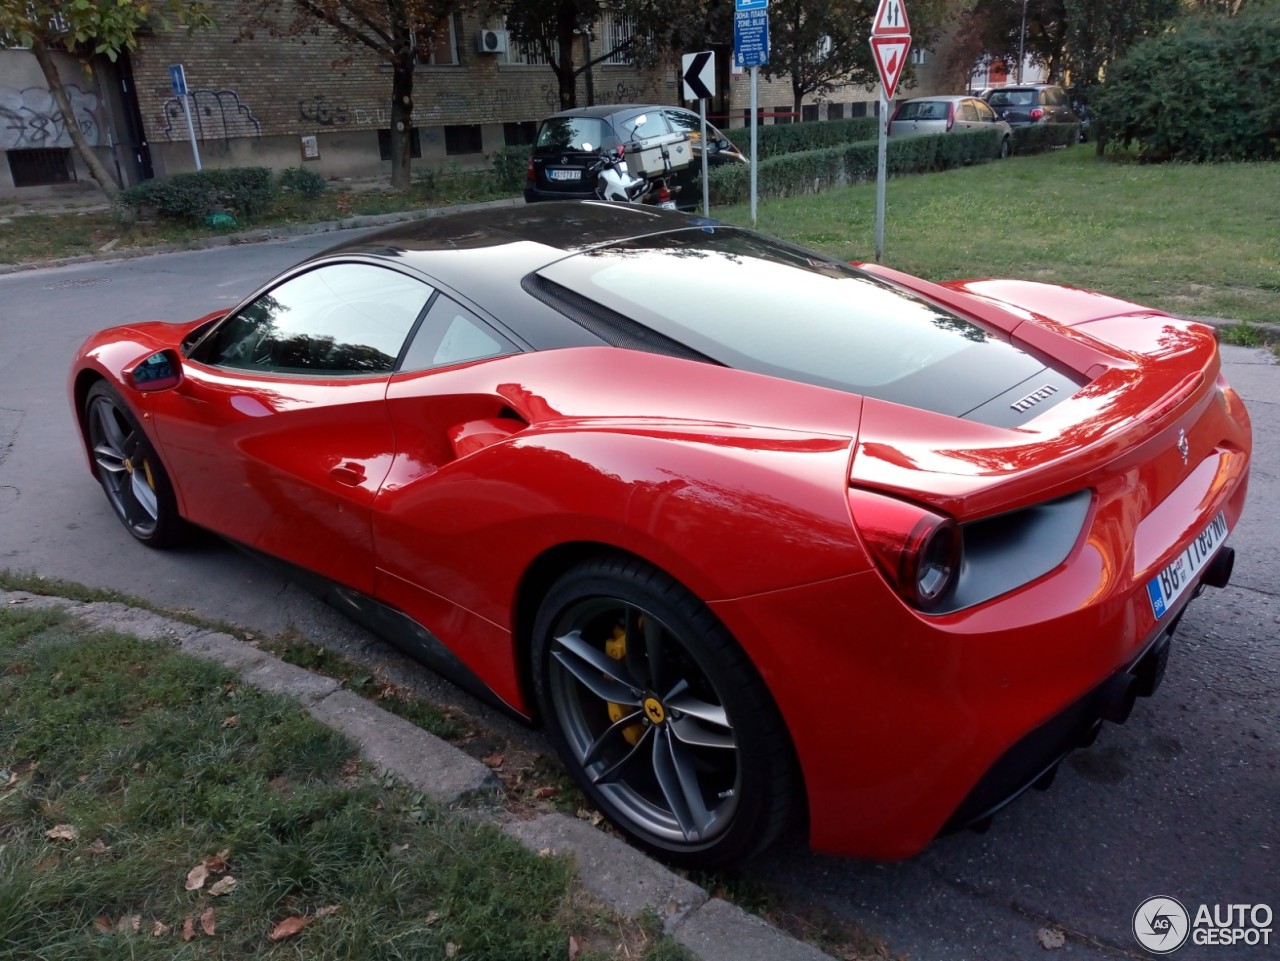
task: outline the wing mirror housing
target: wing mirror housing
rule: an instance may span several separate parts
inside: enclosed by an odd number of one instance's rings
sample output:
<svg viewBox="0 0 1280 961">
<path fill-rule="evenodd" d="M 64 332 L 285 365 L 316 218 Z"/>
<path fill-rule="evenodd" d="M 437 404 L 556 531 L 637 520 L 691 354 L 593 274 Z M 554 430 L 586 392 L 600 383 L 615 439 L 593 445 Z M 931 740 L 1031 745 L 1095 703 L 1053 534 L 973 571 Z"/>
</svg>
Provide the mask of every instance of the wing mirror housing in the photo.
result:
<svg viewBox="0 0 1280 961">
<path fill-rule="evenodd" d="M 134 389 L 140 392 L 153 392 L 171 389 L 179 385 L 183 378 L 181 359 L 177 351 L 173 349 L 164 349 L 142 358 L 122 371 L 125 382 Z"/>
</svg>

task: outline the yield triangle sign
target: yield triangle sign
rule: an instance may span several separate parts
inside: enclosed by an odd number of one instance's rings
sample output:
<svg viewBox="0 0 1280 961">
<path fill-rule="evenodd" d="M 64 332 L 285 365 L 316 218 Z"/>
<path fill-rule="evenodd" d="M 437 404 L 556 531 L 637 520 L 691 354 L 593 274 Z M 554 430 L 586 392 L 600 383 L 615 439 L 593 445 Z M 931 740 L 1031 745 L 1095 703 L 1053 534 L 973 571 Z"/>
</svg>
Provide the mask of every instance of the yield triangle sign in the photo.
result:
<svg viewBox="0 0 1280 961">
<path fill-rule="evenodd" d="M 892 99 L 902 75 L 911 43 L 911 36 L 871 36 L 870 41 L 876 66 L 887 98 Z"/>
<path fill-rule="evenodd" d="M 871 34 L 875 36 L 910 36 L 910 27 L 906 9 L 905 0 L 879 0 Z"/>
</svg>

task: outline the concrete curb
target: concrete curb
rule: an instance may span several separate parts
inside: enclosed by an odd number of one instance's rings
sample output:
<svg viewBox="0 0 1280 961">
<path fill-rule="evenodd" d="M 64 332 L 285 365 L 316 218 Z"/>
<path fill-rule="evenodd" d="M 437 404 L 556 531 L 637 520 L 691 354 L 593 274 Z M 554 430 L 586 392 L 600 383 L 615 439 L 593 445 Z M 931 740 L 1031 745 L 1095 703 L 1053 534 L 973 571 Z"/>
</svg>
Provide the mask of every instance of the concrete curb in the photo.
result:
<svg viewBox="0 0 1280 961">
<path fill-rule="evenodd" d="M 139 248 L 114 249 L 97 253 L 16 264 L 0 264 L 0 276 L 30 270 L 103 262 L 126 260 L 155 255 L 256 243 L 337 231 L 387 225 L 436 217 L 458 212 L 524 204 L 523 198 L 504 198 L 497 200 L 376 215 L 362 215 L 326 222 L 251 229 L 232 234 L 197 239 L 186 243 L 178 243 Z"/>
<path fill-rule="evenodd" d="M 185 653 L 216 662 L 236 672 L 250 685 L 295 698 L 313 717 L 351 739 L 367 759 L 446 806 L 456 807 L 476 798 L 495 797 L 502 784 L 486 765 L 424 730 L 341 687 L 338 682 L 287 663 L 225 633 L 210 631 L 120 603 L 88 603 L 18 591 L 0 591 L 0 605 L 62 609 L 93 627 L 172 644 Z M 633 847 L 579 819 L 556 813 L 521 821 L 493 804 L 471 809 L 471 814 L 495 825 L 529 849 L 572 855 L 583 888 L 619 914 L 635 920 L 651 912 L 662 920 L 663 930 L 701 961 L 830 961 L 834 959 L 690 882 Z"/>
</svg>

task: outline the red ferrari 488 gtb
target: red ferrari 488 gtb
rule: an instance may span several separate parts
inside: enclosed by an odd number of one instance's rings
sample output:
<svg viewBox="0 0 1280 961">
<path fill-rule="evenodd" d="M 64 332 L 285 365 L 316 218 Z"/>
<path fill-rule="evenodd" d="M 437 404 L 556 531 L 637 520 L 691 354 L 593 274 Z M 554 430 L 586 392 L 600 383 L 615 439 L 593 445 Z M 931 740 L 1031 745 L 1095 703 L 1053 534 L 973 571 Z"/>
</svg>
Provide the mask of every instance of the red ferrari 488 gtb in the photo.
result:
<svg viewBox="0 0 1280 961">
<path fill-rule="evenodd" d="M 1250 460 L 1250 422 L 1239 397 L 1222 378 L 1213 329 L 1094 293 L 1021 281 L 927 282 L 876 266 L 853 267 L 744 229 L 656 209 L 585 202 L 509 208 L 425 220 L 362 236 L 302 262 L 230 309 L 184 323 L 135 323 L 91 336 L 76 358 L 68 386 L 90 466 L 127 530 L 142 543 L 163 548 L 194 524 L 284 563 L 329 601 L 469 689 L 543 724 L 584 792 L 632 840 L 677 863 L 711 865 L 741 860 L 775 841 L 791 814 L 805 814 L 814 847 L 857 857 L 904 858 L 946 830 L 981 822 L 1028 786 L 1050 780 L 1060 760 L 1159 685 L 1176 623 L 1204 585 L 1224 586 L 1233 561 L 1225 540 L 1242 515 Z"/>
</svg>

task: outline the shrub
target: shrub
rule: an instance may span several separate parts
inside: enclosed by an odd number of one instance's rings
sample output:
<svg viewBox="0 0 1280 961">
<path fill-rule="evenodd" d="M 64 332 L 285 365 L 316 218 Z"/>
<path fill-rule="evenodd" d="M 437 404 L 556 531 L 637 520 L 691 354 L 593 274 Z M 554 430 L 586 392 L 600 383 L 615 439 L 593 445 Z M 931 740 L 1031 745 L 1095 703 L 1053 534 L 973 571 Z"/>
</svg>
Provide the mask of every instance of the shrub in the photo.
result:
<svg viewBox="0 0 1280 961">
<path fill-rule="evenodd" d="M 492 166 L 498 189 L 518 193 L 522 191 L 526 182 L 527 166 L 532 146 L 507 146 L 496 151 L 492 157 Z"/>
<path fill-rule="evenodd" d="M 756 159 L 760 161 L 784 154 L 808 151 L 876 138 L 878 134 L 875 116 L 842 120 L 818 121 L 791 124 L 759 126 L 758 130 L 759 140 Z M 749 126 L 728 131 L 728 135 L 745 155 L 750 156 L 751 131 Z"/>
<path fill-rule="evenodd" d="M 323 193 L 327 186 L 323 177 L 309 169 L 299 166 L 284 170 L 279 176 L 279 189 L 285 193 L 295 193 L 307 199 L 315 199 Z"/>
<path fill-rule="evenodd" d="M 1067 146 L 1078 143 L 1080 124 L 1031 124 L 1013 128 L 1013 139 L 1012 148 L 1015 153 L 1024 154 L 1041 152 L 1057 146 Z"/>
<path fill-rule="evenodd" d="M 161 219 L 200 223 L 211 213 L 226 210 L 248 219 L 269 209 L 276 200 L 277 195 L 272 172 L 266 167 L 249 167 L 206 170 L 146 181 L 117 194 L 116 203 L 138 215 L 147 206 L 154 208 Z"/>
<path fill-rule="evenodd" d="M 1280 92 L 1276 85 L 1280 72 L 1280 19 L 1273 4 L 1252 5 L 1235 17 L 1212 16 L 1183 18 L 1169 31 L 1136 44 L 1127 55 L 1109 68 L 1106 81 L 1094 92 L 1094 118 L 1100 142 L 1125 147 L 1136 143 L 1140 159 L 1156 162 L 1171 160 L 1216 161 L 1280 157 Z"/>
<path fill-rule="evenodd" d="M 878 163 L 878 143 L 873 139 L 838 146 L 780 155 L 759 162 L 756 166 L 759 196 L 778 197 L 817 192 L 834 186 L 875 179 Z M 999 130 L 987 129 L 956 134 L 942 134 L 889 139 L 885 164 L 890 175 L 943 169 L 992 159 L 999 150 Z M 711 170 L 709 181 L 713 201 L 718 204 L 745 202 L 750 196 L 750 168 L 744 165 L 725 165 Z"/>
</svg>

